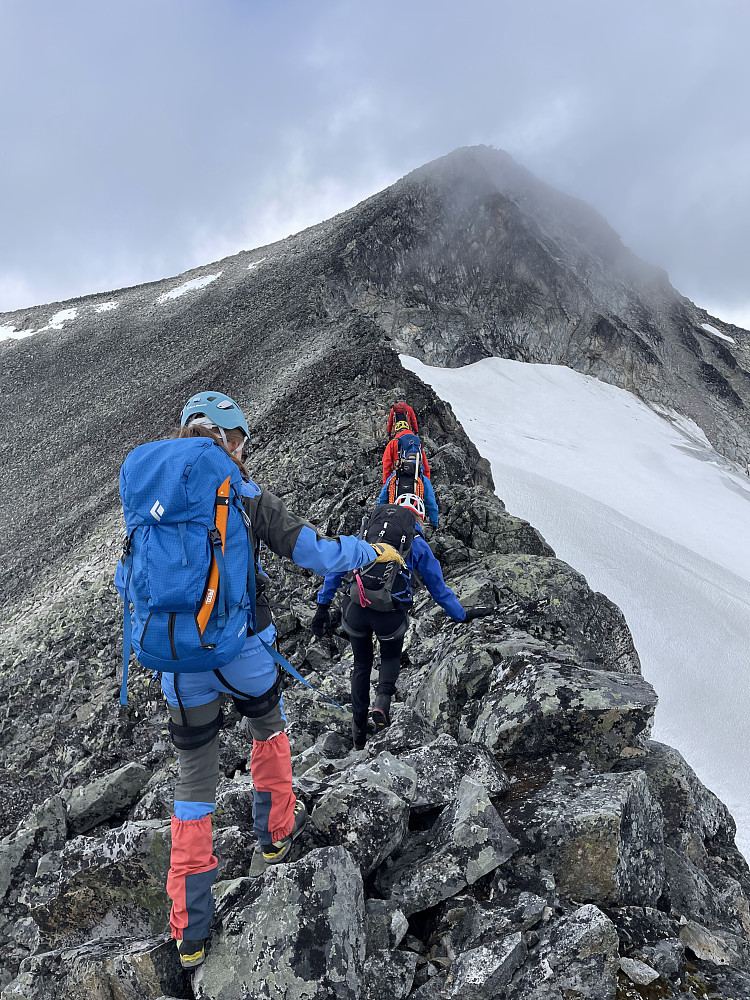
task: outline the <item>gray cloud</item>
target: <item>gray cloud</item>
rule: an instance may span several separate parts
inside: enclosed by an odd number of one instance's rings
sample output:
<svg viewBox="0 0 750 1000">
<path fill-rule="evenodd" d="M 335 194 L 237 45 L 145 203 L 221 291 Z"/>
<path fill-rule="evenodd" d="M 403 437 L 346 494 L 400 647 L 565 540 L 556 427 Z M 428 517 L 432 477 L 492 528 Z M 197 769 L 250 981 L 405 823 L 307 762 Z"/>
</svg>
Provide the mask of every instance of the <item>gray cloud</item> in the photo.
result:
<svg viewBox="0 0 750 1000">
<path fill-rule="evenodd" d="M 604 5 L 598 0 L 537 0 L 526 5 L 475 0 L 379 0 L 368 3 L 244 2 L 237 0 L 132 0 L 127 4 L 8 0 L 0 5 L 0 85 L 7 98 L 0 109 L 2 217 L 0 248 L 0 310 L 161 277 L 282 236 L 340 211 L 424 162 L 461 145 L 484 142 L 506 149 L 539 177 L 595 205 L 636 252 L 667 269 L 679 290 L 725 315 L 749 309 L 747 231 L 750 225 L 748 99 L 745 51 L 750 9 L 740 2 L 683 0 Z"/>
</svg>

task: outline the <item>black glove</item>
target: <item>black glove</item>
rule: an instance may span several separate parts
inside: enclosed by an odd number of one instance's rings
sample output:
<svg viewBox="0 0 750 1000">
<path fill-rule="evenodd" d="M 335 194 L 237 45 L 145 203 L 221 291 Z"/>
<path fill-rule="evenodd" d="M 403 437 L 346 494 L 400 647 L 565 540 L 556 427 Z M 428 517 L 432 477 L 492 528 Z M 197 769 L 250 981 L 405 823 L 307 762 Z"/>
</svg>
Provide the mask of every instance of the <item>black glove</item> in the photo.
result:
<svg viewBox="0 0 750 1000">
<path fill-rule="evenodd" d="M 496 606 L 478 606 L 466 609 L 466 613 L 465 622 L 469 622 L 475 619 L 488 616 L 494 614 L 496 610 Z"/>
<path fill-rule="evenodd" d="M 323 637 L 324 633 L 330 626 L 330 604 L 318 604 L 317 609 L 311 623 L 311 629 L 314 635 L 319 638 Z"/>
</svg>

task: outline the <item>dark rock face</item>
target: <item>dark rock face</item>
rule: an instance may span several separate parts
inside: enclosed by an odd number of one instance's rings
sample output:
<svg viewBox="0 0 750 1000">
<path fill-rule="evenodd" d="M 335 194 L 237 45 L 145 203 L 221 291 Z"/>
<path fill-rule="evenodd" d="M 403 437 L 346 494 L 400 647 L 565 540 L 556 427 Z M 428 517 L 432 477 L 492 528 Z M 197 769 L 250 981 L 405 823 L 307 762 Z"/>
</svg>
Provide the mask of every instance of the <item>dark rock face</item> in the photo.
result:
<svg viewBox="0 0 750 1000">
<path fill-rule="evenodd" d="M 391 345 L 407 342 L 429 360 L 468 360 L 501 348 L 507 356 L 563 362 L 608 378 L 672 392 L 667 359 L 707 360 L 743 400 L 743 344 L 710 355 L 698 312 L 673 292 L 664 276 L 635 260 L 591 210 L 547 191 L 540 204 L 533 182 L 502 156 L 497 167 L 511 186 L 502 194 L 483 152 L 435 165 L 329 223 L 270 248 L 221 262 L 222 276 L 195 297 L 156 301 L 175 281 L 117 292 L 118 310 L 99 314 L 102 296 L 77 301 L 78 321 L 1 347 L 4 379 L 16 386 L 19 416 L 0 452 L 0 536 L 4 626 L 0 647 L 0 733 L 4 770 L 0 791 L 1 998 L 343 997 L 502 997 L 506 1000 L 620 1000 L 638 977 L 659 976 L 647 987 L 655 997 L 750 996 L 750 871 L 735 846 L 732 817 L 675 751 L 647 739 L 656 702 L 620 610 L 555 555 L 534 527 L 510 515 L 494 494 L 488 468 L 446 405 L 400 365 Z M 441 531 L 428 539 L 464 604 L 498 603 L 499 614 L 466 625 L 450 622 L 418 583 L 390 727 L 353 753 L 347 717 L 295 682 L 285 694 L 297 792 L 312 817 L 286 865 L 265 872 L 252 833 L 249 732 L 227 702 L 213 840 L 220 861 L 216 918 L 205 965 L 192 978 L 183 973 L 166 933 L 169 902 L 164 891 L 176 760 L 160 695 L 149 690 L 147 672 L 133 666 L 128 710 L 116 706 L 121 616 L 111 581 L 120 530 L 116 472 L 129 447 L 167 433 L 188 393 L 211 384 L 234 394 L 250 416 L 252 475 L 326 533 L 355 532 L 378 494 L 385 418 L 396 393 L 404 392 L 418 412 L 441 512 Z M 352 652 L 339 626 L 319 642 L 308 632 L 318 578 L 267 554 L 281 649 L 313 684 L 346 705 Z M 695 413 L 723 416 L 727 433 L 745 439 L 730 395 L 708 390 Z M 16 315 L 7 322 L 41 326 L 58 308 L 52 305 Z M 456 182 L 456 164 L 467 162 L 468 174 Z"/>
</svg>

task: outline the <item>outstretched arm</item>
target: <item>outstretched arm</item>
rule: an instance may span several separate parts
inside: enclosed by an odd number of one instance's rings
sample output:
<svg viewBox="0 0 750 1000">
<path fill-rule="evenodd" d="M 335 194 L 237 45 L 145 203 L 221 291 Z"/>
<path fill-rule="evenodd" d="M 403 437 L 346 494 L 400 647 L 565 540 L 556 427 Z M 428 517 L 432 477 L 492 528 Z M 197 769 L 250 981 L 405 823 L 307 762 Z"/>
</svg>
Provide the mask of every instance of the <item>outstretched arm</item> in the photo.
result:
<svg viewBox="0 0 750 1000">
<path fill-rule="evenodd" d="M 412 544 L 412 553 L 415 557 L 415 564 L 431 596 L 450 617 L 459 622 L 464 621 L 466 617 L 466 612 L 454 593 L 445 583 L 440 565 L 438 561 L 421 535 L 416 535 Z"/>
<path fill-rule="evenodd" d="M 266 490 L 259 490 L 256 495 L 246 500 L 254 534 L 276 554 L 293 560 L 296 564 L 323 576 L 329 573 L 343 573 L 374 561 L 378 554 L 370 544 L 353 536 L 323 537 L 306 521 L 288 510 L 282 500 Z"/>
<path fill-rule="evenodd" d="M 429 479 L 423 477 L 422 481 L 424 493 L 424 500 L 426 511 L 432 526 L 437 528 L 439 521 L 439 514 L 436 500 L 433 488 Z"/>
</svg>

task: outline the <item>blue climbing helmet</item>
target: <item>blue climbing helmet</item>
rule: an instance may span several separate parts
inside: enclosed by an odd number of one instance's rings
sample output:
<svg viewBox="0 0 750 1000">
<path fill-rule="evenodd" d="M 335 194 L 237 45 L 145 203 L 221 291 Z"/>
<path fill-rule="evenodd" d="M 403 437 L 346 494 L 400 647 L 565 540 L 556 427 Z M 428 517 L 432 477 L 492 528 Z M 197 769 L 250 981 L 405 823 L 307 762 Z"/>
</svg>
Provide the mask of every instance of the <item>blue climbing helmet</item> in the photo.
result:
<svg viewBox="0 0 750 1000">
<path fill-rule="evenodd" d="M 226 394 L 210 390 L 206 390 L 191 397 L 183 409 L 181 416 L 181 426 L 185 426 L 192 418 L 204 417 L 211 421 L 215 426 L 224 430 L 242 429 L 247 439 L 249 432 L 247 422 L 241 408 Z"/>
</svg>

